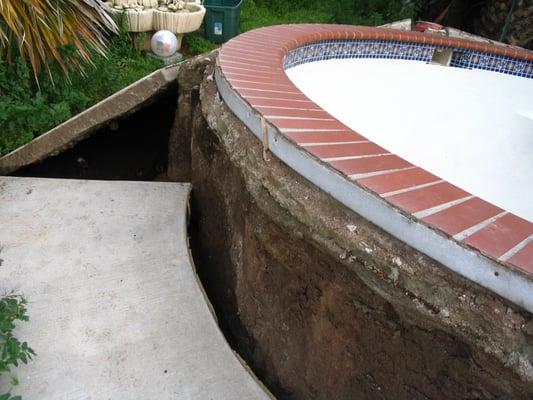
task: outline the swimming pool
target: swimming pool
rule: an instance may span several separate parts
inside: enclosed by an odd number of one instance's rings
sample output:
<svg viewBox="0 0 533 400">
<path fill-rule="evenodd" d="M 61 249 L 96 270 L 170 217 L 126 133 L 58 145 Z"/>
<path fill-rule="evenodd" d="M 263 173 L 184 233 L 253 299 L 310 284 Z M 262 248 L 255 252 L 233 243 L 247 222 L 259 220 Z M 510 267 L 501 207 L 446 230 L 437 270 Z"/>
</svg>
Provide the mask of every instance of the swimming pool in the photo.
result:
<svg viewBox="0 0 533 400">
<path fill-rule="evenodd" d="M 450 269 L 528 310 L 533 311 L 533 209 L 530 201 L 533 183 L 531 154 L 532 146 L 533 53 L 527 50 L 468 40 L 399 30 L 337 25 L 284 25 L 259 29 L 243 34 L 225 44 L 218 55 L 215 79 L 223 101 L 263 144 L 266 158 L 272 153 L 303 177 L 359 215 Z"/>
<path fill-rule="evenodd" d="M 334 117 L 381 147 L 428 171 L 436 176 L 422 185 L 438 185 L 446 180 L 471 194 L 484 199 L 529 221 L 533 221 L 533 121 L 533 79 L 486 70 L 468 69 L 433 64 L 423 61 L 391 59 L 359 58 L 348 58 L 316 61 L 298 65 L 286 71 L 292 82 L 310 99 Z"/>
</svg>

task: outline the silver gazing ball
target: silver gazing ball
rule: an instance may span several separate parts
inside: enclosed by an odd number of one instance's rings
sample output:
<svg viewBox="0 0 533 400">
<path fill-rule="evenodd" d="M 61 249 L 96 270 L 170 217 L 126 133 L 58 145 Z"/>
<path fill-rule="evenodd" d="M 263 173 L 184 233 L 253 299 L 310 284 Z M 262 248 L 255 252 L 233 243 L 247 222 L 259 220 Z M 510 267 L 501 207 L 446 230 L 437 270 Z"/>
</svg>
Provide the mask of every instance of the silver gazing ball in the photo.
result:
<svg viewBox="0 0 533 400">
<path fill-rule="evenodd" d="M 161 57 L 169 57 L 175 54 L 177 50 L 177 39 L 175 35 L 171 32 L 167 30 L 160 30 L 155 33 L 152 37 L 151 42 L 151 48 L 154 54 Z"/>
</svg>

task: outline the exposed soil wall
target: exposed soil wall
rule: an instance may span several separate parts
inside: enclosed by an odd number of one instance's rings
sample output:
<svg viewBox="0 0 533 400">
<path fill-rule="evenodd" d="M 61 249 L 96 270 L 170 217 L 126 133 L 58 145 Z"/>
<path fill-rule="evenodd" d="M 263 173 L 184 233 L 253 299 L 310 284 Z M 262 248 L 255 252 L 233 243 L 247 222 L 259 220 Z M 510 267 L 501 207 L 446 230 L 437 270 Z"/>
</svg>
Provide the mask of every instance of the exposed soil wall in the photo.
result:
<svg viewBox="0 0 533 400">
<path fill-rule="evenodd" d="M 278 397 L 288 399 L 525 399 L 533 397 L 533 324 L 531 316 L 456 275 L 382 231 L 343 206 L 296 174 L 273 156 L 263 160 L 261 143 L 234 116 L 221 101 L 212 78 L 212 55 L 187 62 L 181 68 L 179 107 L 170 140 L 169 171 L 175 171 L 174 179 L 191 180 L 193 185 L 192 242 L 198 271 L 231 344 Z M 191 167 L 178 168 L 180 163 Z"/>
</svg>

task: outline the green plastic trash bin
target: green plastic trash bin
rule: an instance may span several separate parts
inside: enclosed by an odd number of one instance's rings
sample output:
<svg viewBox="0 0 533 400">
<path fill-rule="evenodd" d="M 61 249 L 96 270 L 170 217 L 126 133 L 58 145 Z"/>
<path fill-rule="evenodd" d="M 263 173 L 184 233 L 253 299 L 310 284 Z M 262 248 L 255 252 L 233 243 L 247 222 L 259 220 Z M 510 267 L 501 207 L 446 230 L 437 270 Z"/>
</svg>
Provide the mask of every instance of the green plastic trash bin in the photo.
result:
<svg viewBox="0 0 533 400">
<path fill-rule="evenodd" d="M 203 4 L 206 9 L 206 13 L 204 21 L 205 36 L 209 40 L 216 43 L 220 43 L 225 42 L 236 36 L 239 32 L 240 15 L 240 11 L 243 0 L 204 0 Z"/>
</svg>

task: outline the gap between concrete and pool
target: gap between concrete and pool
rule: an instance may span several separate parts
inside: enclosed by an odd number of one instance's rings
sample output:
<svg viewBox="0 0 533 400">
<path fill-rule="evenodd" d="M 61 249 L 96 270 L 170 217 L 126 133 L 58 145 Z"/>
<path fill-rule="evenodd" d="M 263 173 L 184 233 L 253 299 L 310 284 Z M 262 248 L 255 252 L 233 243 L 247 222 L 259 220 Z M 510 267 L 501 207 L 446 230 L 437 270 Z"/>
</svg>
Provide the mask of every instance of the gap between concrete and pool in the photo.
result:
<svg viewBox="0 0 533 400">
<path fill-rule="evenodd" d="M 306 169 L 318 161 L 283 137 L 284 132 L 293 138 L 308 135 L 314 139 L 307 148 L 317 147 L 316 132 L 288 128 L 276 129 L 266 121 L 254 118 L 255 110 L 247 109 L 250 126 L 260 132 L 258 141 L 228 109 L 213 87 L 212 55 L 186 64 L 179 82 L 178 116 L 163 118 L 176 102 L 176 93 L 160 96 L 160 102 L 118 122 L 118 132 L 107 128 L 56 157 L 53 168 L 50 159 L 26 169 L 22 174 L 49 176 L 60 173 L 62 161 L 76 166 L 65 176 L 93 178 L 95 170 L 103 180 L 107 168 L 110 179 L 168 179 L 161 164 L 188 161 L 190 172 L 177 171 L 193 183 L 192 239 L 198 269 L 228 340 L 278 398 L 347 397 L 375 398 L 380 393 L 409 398 L 462 398 L 468 395 L 482 397 L 488 393 L 502 397 L 521 397 L 531 393 L 527 331 L 530 314 L 469 282 L 464 281 L 414 249 L 399 242 L 338 202 L 328 193 L 307 182 L 316 179 L 319 184 L 333 182 L 332 190 L 350 190 L 347 179 L 321 164 L 314 174 L 304 175 Z M 118 175 L 111 164 L 99 164 L 97 140 L 108 145 L 110 158 L 128 138 L 122 128 L 142 138 L 142 123 L 152 116 L 165 119 L 149 137 L 158 138 L 152 146 L 140 139 L 135 146 L 153 151 L 156 164 L 151 168 L 141 165 L 142 151 L 129 153 L 135 160 Z M 345 195 L 345 199 L 376 215 L 374 194 L 361 188 L 356 197 Z M 414 224 L 410 217 L 381 200 L 377 202 L 395 226 Z M 334 144 L 350 141 L 342 137 L 347 132 L 332 131 Z M 225 94 L 219 70 L 214 76 L 223 99 Z M 290 160 L 292 169 L 284 167 L 275 154 Z M 237 102 L 226 101 L 231 108 L 248 105 L 237 98 Z M 116 132 L 118 139 L 111 147 L 105 140 Z M 429 229 L 429 243 L 440 235 Z M 404 362 L 401 372 L 394 368 Z M 260 143 L 268 144 L 261 152 Z M 318 209 L 322 215 L 311 215 Z M 317 198 L 324 202 L 319 208 Z"/>
</svg>

